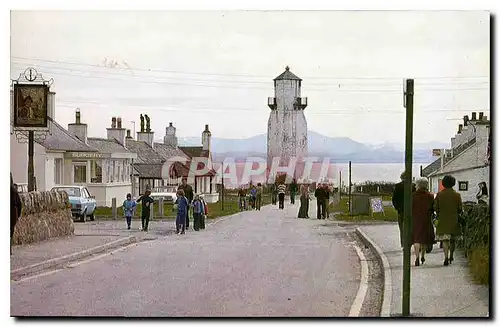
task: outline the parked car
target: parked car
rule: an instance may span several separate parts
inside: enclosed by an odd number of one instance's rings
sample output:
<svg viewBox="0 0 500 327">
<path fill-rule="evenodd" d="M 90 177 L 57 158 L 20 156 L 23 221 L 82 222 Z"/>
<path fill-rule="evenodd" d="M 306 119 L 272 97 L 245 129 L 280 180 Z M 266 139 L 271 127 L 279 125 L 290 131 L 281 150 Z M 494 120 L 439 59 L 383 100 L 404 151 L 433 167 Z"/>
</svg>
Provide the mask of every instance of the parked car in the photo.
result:
<svg viewBox="0 0 500 327">
<path fill-rule="evenodd" d="M 97 205 L 94 195 L 93 197 L 85 186 L 58 186 L 52 188 L 52 191 L 63 191 L 68 194 L 69 200 L 71 206 L 71 210 L 73 217 L 78 219 L 82 222 L 85 222 L 87 216 L 92 221 L 96 220 L 94 216 Z"/>
</svg>

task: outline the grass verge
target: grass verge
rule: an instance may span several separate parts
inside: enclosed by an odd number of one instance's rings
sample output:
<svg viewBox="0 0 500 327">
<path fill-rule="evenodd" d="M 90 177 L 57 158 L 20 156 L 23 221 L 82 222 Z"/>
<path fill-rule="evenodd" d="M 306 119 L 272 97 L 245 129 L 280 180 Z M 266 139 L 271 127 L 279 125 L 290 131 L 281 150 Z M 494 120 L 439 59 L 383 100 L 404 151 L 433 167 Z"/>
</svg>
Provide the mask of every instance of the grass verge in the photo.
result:
<svg viewBox="0 0 500 327">
<path fill-rule="evenodd" d="M 479 284 L 488 285 L 490 277 L 489 274 L 489 250 L 485 245 L 480 247 L 476 248 L 471 251 L 469 261 L 470 271 L 472 275 L 474 280 Z"/>
<path fill-rule="evenodd" d="M 335 219 L 341 221 L 357 222 L 366 221 L 391 221 L 389 222 L 397 221 L 398 217 L 397 211 L 391 206 L 384 206 L 384 213 L 377 213 L 365 215 L 349 215 L 348 201 L 348 197 L 343 197 L 337 204 L 329 206 L 329 212 L 341 212 L 335 215 Z"/>
</svg>

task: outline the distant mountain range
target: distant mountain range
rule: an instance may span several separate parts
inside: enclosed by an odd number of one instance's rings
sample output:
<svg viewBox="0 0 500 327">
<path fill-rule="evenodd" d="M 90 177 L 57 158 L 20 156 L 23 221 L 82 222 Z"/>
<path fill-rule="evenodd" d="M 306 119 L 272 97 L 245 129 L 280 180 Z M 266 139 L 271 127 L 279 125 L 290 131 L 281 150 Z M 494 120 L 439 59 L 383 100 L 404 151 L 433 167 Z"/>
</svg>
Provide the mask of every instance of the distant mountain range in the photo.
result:
<svg viewBox="0 0 500 327">
<path fill-rule="evenodd" d="M 308 150 L 310 156 L 319 158 L 330 157 L 332 161 L 339 163 L 346 162 L 350 160 L 354 163 L 400 163 L 404 162 L 404 144 L 394 143 L 374 144 L 364 144 L 345 137 L 331 137 L 325 136 L 313 131 L 308 131 Z M 233 157 L 237 160 L 243 159 L 249 156 L 266 157 L 267 153 L 267 138 L 266 134 L 261 134 L 245 139 L 228 139 L 212 137 L 212 150 L 216 161 L 220 161 L 227 157 Z M 433 161 L 432 152 L 432 148 L 446 148 L 450 145 L 440 142 L 430 142 L 426 143 L 415 143 L 414 148 L 413 161 L 416 163 L 428 163 Z M 192 146 L 201 145 L 201 137 L 179 137 L 178 140 L 179 145 Z"/>
</svg>

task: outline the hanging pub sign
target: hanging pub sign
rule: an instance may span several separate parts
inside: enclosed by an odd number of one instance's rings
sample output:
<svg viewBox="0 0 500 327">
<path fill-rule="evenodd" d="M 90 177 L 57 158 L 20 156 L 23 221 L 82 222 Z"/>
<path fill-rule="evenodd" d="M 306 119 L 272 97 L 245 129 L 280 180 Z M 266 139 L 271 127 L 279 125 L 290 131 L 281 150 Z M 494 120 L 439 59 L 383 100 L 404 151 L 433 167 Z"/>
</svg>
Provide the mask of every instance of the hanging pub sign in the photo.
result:
<svg viewBox="0 0 500 327">
<path fill-rule="evenodd" d="M 49 88 L 48 85 L 32 84 L 14 84 L 14 127 L 48 127 L 48 112 L 47 108 Z"/>
</svg>

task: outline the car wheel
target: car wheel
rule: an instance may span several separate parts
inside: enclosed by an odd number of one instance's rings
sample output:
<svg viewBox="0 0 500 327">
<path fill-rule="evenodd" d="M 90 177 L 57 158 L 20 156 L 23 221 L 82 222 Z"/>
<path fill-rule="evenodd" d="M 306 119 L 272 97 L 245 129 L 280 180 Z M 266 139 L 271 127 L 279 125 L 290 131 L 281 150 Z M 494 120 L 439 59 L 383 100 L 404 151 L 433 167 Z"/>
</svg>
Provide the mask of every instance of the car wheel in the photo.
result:
<svg viewBox="0 0 500 327">
<path fill-rule="evenodd" d="M 90 221 L 95 221 L 95 210 L 90 216 L 89 214 Z"/>
<path fill-rule="evenodd" d="M 86 212 L 84 211 L 80 217 L 80 222 L 85 222 Z"/>
</svg>

